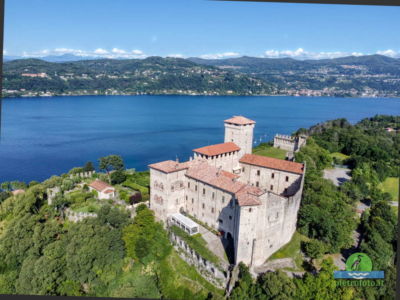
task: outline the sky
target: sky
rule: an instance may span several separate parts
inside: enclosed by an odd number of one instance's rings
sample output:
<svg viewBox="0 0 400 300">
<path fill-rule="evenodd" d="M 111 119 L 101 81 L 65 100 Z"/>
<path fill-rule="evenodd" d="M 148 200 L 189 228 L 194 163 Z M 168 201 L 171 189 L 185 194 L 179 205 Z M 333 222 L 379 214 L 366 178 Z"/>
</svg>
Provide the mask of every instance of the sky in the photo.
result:
<svg viewBox="0 0 400 300">
<path fill-rule="evenodd" d="M 338 57 L 349 55 L 382 54 L 394 57 L 400 57 L 400 7 L 272 3 L 211 1 L 205 0 L 24 0 L 6 0 L 5 10 L 4 55 L 11 56 L 40 57 L 51 55 L 72 54 L 82 56 L 118 58 L 142 58 L 155 55 L 162 56 L 217 58 L 224 58 L 241 56 L 309 58 L 313 59 Z"/>
</svg>

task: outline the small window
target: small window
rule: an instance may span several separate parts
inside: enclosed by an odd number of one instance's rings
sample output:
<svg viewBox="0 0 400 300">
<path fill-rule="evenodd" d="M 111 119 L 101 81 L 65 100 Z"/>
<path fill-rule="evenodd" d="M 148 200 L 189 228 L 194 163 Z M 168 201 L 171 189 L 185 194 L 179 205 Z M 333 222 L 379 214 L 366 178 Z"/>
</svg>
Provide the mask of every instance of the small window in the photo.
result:
<svg viewBox="0 0 400 300">
<path fill-rule="evenodd" d="M 249 212 L 252 212 L 252 208 L 249 208 Z"/>
<path fill-rule="evenodd" d="M 229 216 L 229 220 L 232 220 L 232 216 Z"/>
<path fill-rule="evenodd" d="M 286 176 L 286 182 L 290 181 L 289 180 L 289 176 Z"/>
<path fill-rule="evenodd" d="M 218 219 L 219 223 L 222 224 L 223 224 L 223 220 L 222 219 Z"/>
<path fill-rule="evenodd" d="M 271 175 L 272 180 L 273 178 L 274 180 L 275 175 L 273 172 Z"/>
<path fill-rule="evenodd" d="M 257 176 L 260 176 L 260 170 L 257 170 Z"/>
<path fill-rule="evenodd" d="M 214 199 L 215 193 L 213 191 L 212 195 L 212 199 Z"/>
<path fill-rule="evenodd" d="M 288 190 L 286 187 L 284 190 L 285 195 L 286 193 L 287 195 Z"/>
<path fill-rule="evenodd" d="M 205 195 L 205 188 L 203 188 L 203 195 Z"/>
<path fill-rule="evenodd" d="M 195 187 L 195 191 L 197 191 L 197 184 Z"/>
<path fill-rule="evenodd" d="M 226 202 L 225 201 L 225 197 L 223 195 L 222 197 L 222 203 Z"/>
<path fill-rule="evenodd" d="M 211 208 L 211 212 L 214 213 L 214 208 Z"/>
<path fill-rule="evenodd" d="M 273 185 L 271 185 L 270 188 L 271 191 L 273 191 Z"/>
<path fill-rule="evenodd" d="M 194 198 L 192 198 L 192 203 L 194 203 Z"/>
<path fill-rule="evenodd" d="M 242 172 L 245 172 L 245 167 L 243 167 L 242 170 Z"/>
<path fill-rule="evenodd" d="M 186 194 L 185 199 L 188 200 L 188 196 Z"/>
<path fill-rule="evenodd" d="M 176 199 L 176 204 L 178 204 L 178 199 Z"/>
<path fill-rule="evenodd" d="M 188 182 L 188 188 L 190 188 L 190 182 Z"/>
<path fill-rule="evenodd" d="M 256 187 L 259 187 L 259 182 L 257 180 L 256 184 Z"/>
<path fill-rule="evenodd" d="M 202 206 L 203 210 L 205 208 L 205 204 L 203 202 Z"/>
</svg>

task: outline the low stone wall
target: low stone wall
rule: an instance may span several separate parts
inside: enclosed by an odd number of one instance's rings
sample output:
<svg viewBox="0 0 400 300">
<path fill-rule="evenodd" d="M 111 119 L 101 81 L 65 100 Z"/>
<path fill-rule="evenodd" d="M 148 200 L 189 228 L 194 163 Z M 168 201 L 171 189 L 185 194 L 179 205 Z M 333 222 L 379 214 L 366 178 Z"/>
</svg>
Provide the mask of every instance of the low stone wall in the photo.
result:
<svg viewBox="0 0 400 300">
<path fill-rule="evenodd" d="M 188 246 L 186 242 L 177 235 L 170 231 L 170 239 L 174 246 L 174 247 L 178 252 L 181 258 L 189 264 L 194 266 L 205 279 L 216 286 L 220 288 L 225 288 L 227 285 L 229 280 L 228 275 L 228 270 L 221 270 L 221 267 L 217 266 L 209 261 L 200 256 L 197 252 Z"/>
<path fill-rule="evenodd" d="M 87 172 L 83 172 L 79 173 L 71 174 L 69 176 L 71 179 L 75 177 L 86 178 L 92 177 L 95 173 L 95 171 L 89 171 Z"/>
<path fill-rule="evenodd" d="M 97 214 L 95 213 L 79 212 L 75 212 L 68 208 L 66 209 L 65 210 L 65 215 L 68 220 L 73 222 L 77 222 L 81 221 L 86 218 L 92 218 L 97 217 Z"/>
</svg>

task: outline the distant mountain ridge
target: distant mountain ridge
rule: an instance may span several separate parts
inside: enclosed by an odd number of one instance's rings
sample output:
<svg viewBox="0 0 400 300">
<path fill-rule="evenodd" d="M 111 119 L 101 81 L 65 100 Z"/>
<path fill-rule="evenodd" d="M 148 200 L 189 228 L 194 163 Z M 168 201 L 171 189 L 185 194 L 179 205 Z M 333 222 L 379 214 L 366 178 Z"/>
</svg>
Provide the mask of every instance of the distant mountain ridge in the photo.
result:
<svg viewBox="0 0 400 300">
<path fill-rule="evenodd" d="M 291 58 L 263 58 L 246 56 L 226 59 L 178 58 L 153 56 L 142 59 L 99 59 L 88 57 L 84 60 L 75 60 L 74 54 L 46 58 L 54 62 L 38 59 L 27 59 L 4 61 L 4 95 L 9 96 L 16 96 L 48 94 L 106 94 L 110 92 L 118 94 L 191 94 L 214 95 L 296 95 L 319 96 L 372 97 L 400 97 L 400 59 L 379 55 L 351 56 L 331 59 L 309 60 L 298 60 Z M 21 75 L 28 72 L 46 73 L 48 77 L 38 78 L 25 77 Z M 60 62 L 55 60 L 65 60 Z"/>
<path fill-rule="evenodd" d="M 237 73 L 211 66 L 199 65 L 188 60 L 177 58 L 150 57 L 143 59 L 128 59 L 124 60 L 104 59 L 73 61 L 60 63 L 50 62 L 38 59 L 25 59 L 8 61 L 3 64 L 3 95 L 11 97 L 30 96 L 75 95 L 159 94 L 220 95 L 237 95 L 270 94 L 275 92 L 273 86 L 262 80 L 249 75 Z"/>
</svg>

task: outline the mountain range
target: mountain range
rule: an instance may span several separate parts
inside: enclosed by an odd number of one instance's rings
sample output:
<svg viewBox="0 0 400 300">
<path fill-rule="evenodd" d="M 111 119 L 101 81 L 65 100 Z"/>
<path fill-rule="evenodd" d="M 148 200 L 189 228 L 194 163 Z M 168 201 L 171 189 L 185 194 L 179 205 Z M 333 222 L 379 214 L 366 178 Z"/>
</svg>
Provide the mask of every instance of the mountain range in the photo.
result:
<svg viewBox="0 0 400 300">
<path fill-rule="evenodd" d="M 226 59 L 176 58 L 148 57 L 144 59 L 100 59 L 87 57 L 84 61 L 81 57 L 67 54 L 60 56 L 51 56 L 40 59 L 23 59 L 5 60 L 3 67 L 4 77 L 2 93 L 6 96 L 77 94 L 174 94 L 229 95 L 295 95 L 318 96 L 347 96 L 394 97 L 400 96 L 400 59 L 380 55 L 352 56 L 332 59 L 310 60 L 297 60 L 290 58 L 263 58 L 246 56 Z M 23 76 L 24 73 L 46 73 L 46 77 Z"/>
</svg>

